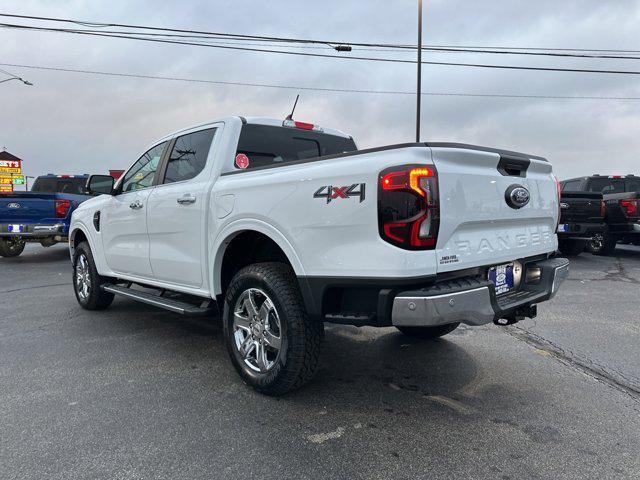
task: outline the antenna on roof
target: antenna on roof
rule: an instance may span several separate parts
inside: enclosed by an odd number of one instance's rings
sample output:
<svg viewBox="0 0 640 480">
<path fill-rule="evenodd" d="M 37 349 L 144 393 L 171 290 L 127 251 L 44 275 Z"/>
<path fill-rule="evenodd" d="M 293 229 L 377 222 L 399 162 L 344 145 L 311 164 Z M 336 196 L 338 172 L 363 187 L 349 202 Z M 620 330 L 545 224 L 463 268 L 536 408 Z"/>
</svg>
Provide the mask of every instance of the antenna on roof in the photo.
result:
<svg viewBox="0 0 640 480">
<path fill-rule="evenodd" d="M 291 113 L 287 116 L 285 120 L 293 120 L 293 115 L 298 102 L 299 98 L 300 95 L 298 94 L 294 103 Z"/>
</svg>

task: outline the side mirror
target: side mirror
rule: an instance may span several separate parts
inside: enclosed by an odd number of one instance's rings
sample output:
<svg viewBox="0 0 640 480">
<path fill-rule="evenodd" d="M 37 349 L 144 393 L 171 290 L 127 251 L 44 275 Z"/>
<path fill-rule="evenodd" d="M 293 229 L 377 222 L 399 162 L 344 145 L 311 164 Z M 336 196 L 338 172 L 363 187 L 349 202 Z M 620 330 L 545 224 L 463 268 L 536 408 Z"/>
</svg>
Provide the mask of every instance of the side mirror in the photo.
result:
<svg viewBox="0 0 640 480">
<path fill-rule="evenodd" d="M 111 175 L 91 175 L 87 181 L 85 189 L 87 194 L 94 195 L 99 195 L 104 194 L 109 195 L 113 195 L 114 179 Z"/>
</svg>

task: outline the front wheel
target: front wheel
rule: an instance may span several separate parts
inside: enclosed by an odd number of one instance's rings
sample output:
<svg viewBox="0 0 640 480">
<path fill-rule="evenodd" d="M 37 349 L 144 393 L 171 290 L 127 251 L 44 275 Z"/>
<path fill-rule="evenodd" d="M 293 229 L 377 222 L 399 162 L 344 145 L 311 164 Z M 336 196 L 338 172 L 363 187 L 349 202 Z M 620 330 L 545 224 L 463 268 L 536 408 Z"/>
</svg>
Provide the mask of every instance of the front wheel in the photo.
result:
<svg viewBox="0 0 640 480">
<path fill-rule="evenodd" d="M 233 278 L 225 295 L 224 314 L 224 337 L 232 363 L 243 380 L 257 391 L 269 395 L 281 395 L 300 387 L 311 379 L 316 370 L 324 333 L 322 322 L 310 319 L 306 313 L 295 275 L 289 266 L 279 263 L 260 263 L 243 268 Z"/>
<path fill-rule="evenodd" d="M 399 326 L 395 327 L 402 333 L 410 337 L 429 340 L 441 337 L 455 330 L 461 323 L 452 323 L 443 325 L 428 327 L 419 327 Z"/>
<path fill-rule="evenodd" d="M 22 253 L 24 249 L 26 244 L 23 240 L 16 238 L 7 238 L 9 239 L 0 238 L 0 256 L 9 258 L 18 256 Z"/>
<path fill-rule="evenodd" d="M 75 249 L 73 260 L 73 280 L 74 290 L 77 300 L 81 307 L 87 310 L 99 310 L 107 308 L 113 301 L 115 294 L 104 291 L 101 287 L 106 282 L 106 278 L 99 275 L 94 260 L 91 250 L 87 242 L 82 242 Z"/>
</svg>

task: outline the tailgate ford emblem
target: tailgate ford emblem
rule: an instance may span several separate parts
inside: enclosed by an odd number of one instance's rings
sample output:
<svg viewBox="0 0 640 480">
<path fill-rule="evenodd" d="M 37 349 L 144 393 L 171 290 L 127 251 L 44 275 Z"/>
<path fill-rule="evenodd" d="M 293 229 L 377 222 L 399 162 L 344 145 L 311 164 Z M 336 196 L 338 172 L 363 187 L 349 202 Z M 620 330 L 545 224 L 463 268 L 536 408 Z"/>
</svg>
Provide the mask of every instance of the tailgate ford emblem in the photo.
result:
<svg viewBox="0 0 640 480">
<path fill-rule="evenodd" d="M 9 203 L 8 205 L 7 203 L 7 208 L 13 209 L 17 209 L 21 208 L 21 205 L 18 203 Z"/>
<path fill-rule="evenodd" d="M 508 187 L 505 193 L 505 198 L 506 202 L 511 208 L 518 209 L 523 207 L 529 203 L 530 198 L 530 194 L 528 190 L 524 187 L 520 185 L 515 184 Z"/>
</svg>

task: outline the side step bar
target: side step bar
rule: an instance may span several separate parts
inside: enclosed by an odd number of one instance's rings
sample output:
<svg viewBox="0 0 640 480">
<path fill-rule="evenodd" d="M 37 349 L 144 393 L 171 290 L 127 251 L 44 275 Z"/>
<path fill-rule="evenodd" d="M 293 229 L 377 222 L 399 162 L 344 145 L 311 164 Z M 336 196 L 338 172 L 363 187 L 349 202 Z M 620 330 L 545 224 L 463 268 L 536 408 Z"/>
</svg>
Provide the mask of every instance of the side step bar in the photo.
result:
<svg viewBox="0 0 640 480">
<path fill-rule="evenodd" d="M 215 314 L 216 309 L 209 306 L 199 307 L 189 303 L 173 299 L 163 297 L 157 294 L 149 293 L 131 289 L 123 286 L 111 284 L 105 284 L 101 287 L 106 291 L 114 294 L 119 295 L 170 311 L 187 316 L 205 316 Z M 206 300 L 202 302 L 205 304 Z"/>
</svg>

